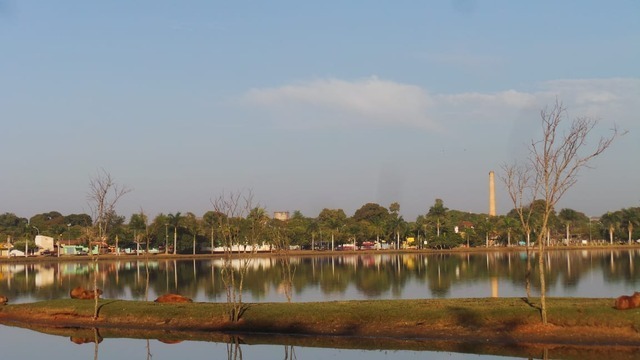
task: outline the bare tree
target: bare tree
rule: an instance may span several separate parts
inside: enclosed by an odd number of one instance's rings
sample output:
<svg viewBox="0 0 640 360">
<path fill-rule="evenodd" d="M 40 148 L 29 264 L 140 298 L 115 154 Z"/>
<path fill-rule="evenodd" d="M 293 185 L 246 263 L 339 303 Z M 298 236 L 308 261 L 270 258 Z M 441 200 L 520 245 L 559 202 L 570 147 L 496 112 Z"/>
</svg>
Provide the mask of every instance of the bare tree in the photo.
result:
<svg viewBox="0 0 640 360">
<path fill-rule="evenodd" d="M 227 303 L 229 307 L 229 319 L 234 322 L 238 322 L 248 305 L 243 303 L 242 294 L 245 277 L 249 269 L 255 253 L 258 247 L 258 241 L 264 234 L 266 223 L 262 209 L 253 205 L 253 194 L 249 190 L 247 193 L 239 192 L 224 193 L 212 200 L 214 211 L 222 215 L 217 217 L 219 231 L 224 251 L 221 275 L 226 291 Z"/>
<path fill-rule="evenodd" d="M 527 215 L 523 209 L 524 202 L 532 204 L 537 200 L 542 200 L 543 207 L 541 220 L 535 224 L 535 230 L 538 249 L 538 262 L 540 282 L 540 303 L 541 319 L 543 324 L 547 324 L 546 297 L 546 288 L 544 272 L 544 256 L 545 246 L 544 237 L 548 235 L 550 216 L 559 200 L 577 181 L 580 170 L 586 167 L 592 159 L 602 154 L 613 142 L 619 134 L 617 128 L 612 129 L 612 134 L 607 137 L 601 137 L 595 147 L 588 147 L 587 140 L 598 121 L 587 117 L 580 117 L 570 121 L 567 127 L 563 126 L 567 121 L 567 115 L 566 110 L 562 103 L 557 100 L 552 107 L 541 110 L 542 140 L 532 140 L 529 146 L 529 154 L 523 167 L 517 164 L 503 167 L 505 184 L 525 230 L 531 230 L 530 209 Z"/>
<path fill-rule="evenodd" d="M 98 264 L 97 262 L 102 243 L 106 243 L 109 229 L 108 227 L 112 219 L 116 214 L 115 209 L 117 203 L 123 196 L 131 191 L 128 187 L 117 184 L 108 172 L 101 168 L 90 180 L 89 185 L 89 191 L 87 195 L 87 200 L 93 216 L 94 223 L 93 232 L 89 244 L 89 246 L 94 264 L 94 296 L 95 300 L 94 315 L 95 320 L 98 316 L 98 299 L 99 297 L 97 285 L 98 271 Z M 91 250 L 91 242 L 98 245 L 96 255 Z"/>
<path fill-rule="evenodd" d="M 533 194 L 537 193 L 536 184 L 532 179 L 532 168 L 528 166 L 515 163 L 502 166 L 503 173 L 500 177 L 505 184 L 506 188 L 526 237 L 526 263 L 525 282 L 526 296 L 528 300 L 531 296 L 531 287 L 530 283 L 531 273 L 531 269 L 530 252 L 532 227 L 533 201 Z"/>
<path fill-rule="evenodd" d="M 502 165 L 503 173 L 500 177 L 505 184 L 511 200 L 526 237 L 526 245 L 529 249 L 532 230 L 532 216 L 534 207 L 530 206 L 533 202 L 531 195 L 537 193 L 537 185 L 532 176 L 533 170 L 530 166 L 514 163 L 514 164 Z"/>
</svg>

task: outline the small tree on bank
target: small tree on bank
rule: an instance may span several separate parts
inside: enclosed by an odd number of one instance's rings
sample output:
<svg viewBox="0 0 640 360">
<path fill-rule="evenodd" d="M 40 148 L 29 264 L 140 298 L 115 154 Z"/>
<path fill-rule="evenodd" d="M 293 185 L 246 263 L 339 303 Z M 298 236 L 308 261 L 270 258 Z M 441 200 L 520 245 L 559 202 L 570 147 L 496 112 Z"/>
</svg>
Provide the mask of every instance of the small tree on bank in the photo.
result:
<svg viewBox="0 0 640 360">
<path fill-rule="evenodd" d="M 544 254 L 545 246 L 544 237 L 548 234 L 550 217 L 554 210 L 555 206 L 562 197 L 577 181 L 579 171 L 588 166 L 589 161 L 603 153 L 612 143 L 619 134 L 615 127 L 611 136 L 600 138 L 596 146 L 589 150 L 587 143 L 589 135 L 597 123 L 594 119 L 583 117 L 577 118 L 569 122 L 568 127 L 564 128 L 567 114 L 562 102 L 556 101 L 553 107 L 543 109 L 540 113 L 541 118 L 542 138 L 538 140 L 533 140 L 529 146 L 529 154 L 523 166 L 517 163 L 503 166 L 504 174 L 503 178 L 514 205 L 518 210 L 521 222 L 526 232 L 531 223 L 522 208 L 525 201 L 531 204 L 536 200 L 541 200 L 544 205 L 540 221 L 535 224 L 535 230 L 538 249 L 538 262 L 540 282 L 540 307 L 542 324 L 547 324 L 546 300 L 546 288 L 544 272 Z"/>
<path fill-rule="evenodd" d="M 98 318 L 98 296 L 97 289 L 98 267 L 98 256 L 103 242 L 106 242 L 108 233 L 108 227 L 112 219 L 116 214 L 115 209 L 116 205 L 120 198 L 131 191 L 125 186 L 118 185 L 109 174 L 102 168 L 95 176 L 90 179 L 89 186 L 89 191 L 87 195 L 87 200 L 93 216 L 94 223 L 93 230 L 90 234 L 90 239 L 89 246 L 94 266 L 94 296 L 95 300 L 94 313 L 94 319 Z M 91 245 L 92 239 L 94 244 L 98 244 L 97 253 L 93 254 Z"/>
<path fill-rule="evenodd" d="M 257 251 L 258 241 L 263 239 L 268 219 L 263 209 L 259 207 L 253 207 L 253 194 L 249 191 L 246 195 L 241 192 L 223 194 L 211 201 L 215 212 L 221 215 L 216 217 L 220 240 L 224 249 L 223 264 L 221 271 L 221 277 L 225 288 L 230 321 L 237 322 L 248 307 L 243 301 L 242 295 L 245 277 L 250 267 L 253 258 L 252 254 Z"/>
</svg>

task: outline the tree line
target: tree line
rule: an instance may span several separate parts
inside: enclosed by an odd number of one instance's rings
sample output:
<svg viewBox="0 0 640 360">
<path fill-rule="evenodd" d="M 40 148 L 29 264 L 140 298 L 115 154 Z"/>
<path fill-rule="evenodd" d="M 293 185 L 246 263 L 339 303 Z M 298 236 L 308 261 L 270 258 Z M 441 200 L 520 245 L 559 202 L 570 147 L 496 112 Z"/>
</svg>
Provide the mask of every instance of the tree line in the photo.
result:
<svg viewBox="0 0 640 360">
<path fill-rule="evenodd" d="M 503 246 L 516 245 L 526 240 L 526 232 L 519 221 L 516 208 L 504 215 L 492 216 L 482 213 L 474 213 L 446 208 L 442 199 L 437 199 L 424 215 L 420 215 L 413 221 L 406 221 L 400 213 L 400 205 L 395 202 L 386 207 L 376 203 L 366 203 L 349 216 L 341 209 L 324 209 L 315 217 L 304 216 L 300 211 L 294 211 L 288 220 L 279 220 L 269 216 L 264 207 L 254 207 L 243 217 L 227 219 L 238 232 L 237 239 L 249 239 L 252 224 L 261 224 L 263 228 L 261 241 L 275 247 L 290 245 L 310 249 L 312 245 L 317 249 L 328 249 L 345 244 L 355 244 L 360 247 L 366 242 L 378 242 L 394 247 L 414 246 L 420 248 L 444 249 L 462 246 Z M 226 214 L 211 210 L 199 216 L 191 212 L 159 213 L 150 222 L 143 210 L 128 218 L 112 213 L 105 224 L 106 243 L 124 248 L 147 247 L 165 249 L 170 253 L 187 254 L 208 252 L 214 247 L 223 245 L 224 231 L 219 225 Z M 631 243 L 640 238 L 640 207 L 632 207 L 607 212 L 596 218 L 590 218 L 582 212 L 568 208 L 552 211 L 549 220 L 550 234 L 545 234 L 552 244 L 564 244 L 581 240 L 614 243 Z M 96 224 L 89 214 L 74 214 L 64 215 L 56 210 L 35 215 L 28 219 L 8 212 L 0 215 L 0 237 L 20 250 L 27 241 L 30 249 L 35 247 L 33 240 L 37 234 L 49 236 L 61 241 L 88 242 L 90 231 Z M 544 200 L 536 200 L 524 207 L 531 211 L 530 221 L 532 229 L 538 229 L 535 225 L 541 218 L 545 207 Z"/>
</svg>

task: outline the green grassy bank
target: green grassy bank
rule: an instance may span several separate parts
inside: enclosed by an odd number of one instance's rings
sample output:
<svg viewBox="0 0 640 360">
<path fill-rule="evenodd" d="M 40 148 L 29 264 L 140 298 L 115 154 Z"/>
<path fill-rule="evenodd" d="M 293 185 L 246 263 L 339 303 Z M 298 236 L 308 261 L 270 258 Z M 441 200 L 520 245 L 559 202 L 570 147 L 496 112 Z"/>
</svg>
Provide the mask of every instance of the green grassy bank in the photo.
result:
<svg viewBox="0 0 640 360">
<path fill-rule="evenodd" d="M 269 303 L 247 304 L 247 309 L 238 323 L 227 322 L 227 305 L 223 303 L 164 304 L 151 302 L 101 299 L 99 303 L 99 316 L 96 321 L 92 317 L 94 308 L 92 300 L 63 299 L 24 304 L 8 305 L 0 308 L 0 320 L 25 321 L 36 323 L 76 326 L 139 327 L 173 330 L 222 331 L 245 331 L 267 333 L 400 337 L 446 337 L 453 334 L 444 330 L 454 330 L 459 333 L 486 332 L 506 334 L 540 325 L 539 311 L 535 302 L 530 303 L 520 298 L 476 298 L 466 299 L 389 300 L 299 303 Z M 613 309 L 613 299 L 553 298 L 548 300 L 548 320 L 554 328 L 581 327 L 599 329 L 627 330 L 640 341 L 640 309 L 621 311 Z M 444 331 L 440 335 L 435 330 Z"/>
<path fill-rule="evenodd" d="M 62 336 L 92 339 L 96 328 L 101 337 L 128 337 L 166 340 L 223 341 L 241 338 L 242 343 L 277 343 L 290 345 L 377 349 L 437 350 L 537 357 L 543 352 L 552 349 L 560 358 L 595 358 L 606 355 L 613 360 L 612 354 L 620 354 L 620 358 L 640 358 L 640 309 L 621 311 L 613 309 L 613 299 L 555 298 L 547 299 L 550 325 L 541 327 L 538 304 L 518 298 L 480 298 L 472 299 L 389 300 L 303 303 L 271 303 L 249 304 L 240 321 L 234 324 L 227 321 L 227 305 L 223 303 L 160 304 L 152 302 L 103 299 L 99 301 L 99 318 L 93 319 L 93 301 L 68 299 L 0 306 L 0 323 Z"/>
</svg>

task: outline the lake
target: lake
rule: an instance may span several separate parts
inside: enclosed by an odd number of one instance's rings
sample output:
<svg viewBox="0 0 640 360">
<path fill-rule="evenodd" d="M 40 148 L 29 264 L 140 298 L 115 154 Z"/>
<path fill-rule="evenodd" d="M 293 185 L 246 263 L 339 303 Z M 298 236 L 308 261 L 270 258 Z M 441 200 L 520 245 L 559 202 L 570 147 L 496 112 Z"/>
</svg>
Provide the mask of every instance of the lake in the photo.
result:
<svg viewBox="0 0 640 360">
<path fill-rule="evenodd" d="M 499 296 L 504 297 L 520 297 L 526 295 L 527 254 L 522 252 L 452 253 L 386 253 L 346 254 L 338 253 L 334 256 L 292 256 L 287 263 L 275 256 L 259 257 L 251 261 L 244 283 L 244 302 L 292 301 L 296 302 L 371 299 L 464 298 Z M 218 258 L 182 260 L 138 257 L 124 254 L 120 259 L 100 261 L 97 265 L 99 287 L 103 289 L 105 298 L 152 300 L 160 294 L 176 292 L 199 301 L 227 301 L 221 276 L 222 260 Z M 547 265 L 545 269 L 550 297 L 614 297 L 640 289 L 640 250 L 595 249 L 583 250 L 549 251 L 546 255 Z M 79 285 L 90 287 L 93 283 L 94 263 L 90 261 L 54 261 L 46 262 L 1 262 L 0 294 L 8 296 L 12 304 L 67 297 L 70 289 Z M 456 351 L 418 351 L 409 351 L 396 348 L 357 350 L 308 346 L 304 342 L 291 348 L 295 341 L 283 344 L 244 344 L 240 346 L 242 358 L 250 359 L 265 358 L 314 359 L 318 358 L 367 359 L 426 359 L 447 357 L 452 359 L 493 358 L 489 355 L 463 354 Z M 58 336 L 14 327 L 0 326 L 0 347 L 7 358 L 54 359 L 94 358 L 95 343 L 76 344 L 67 336 Z M 184 356 L 191 358 L 209 358 L 227 355 L 230 345 L 216 341 L 185 341 L 178 344 L 167 344 L 154 339 L 119 339 L 105 337 L 98 347 L 98 354 L 101 359 L 141 358 L 166 359 Z M 537 260 L 533 253 L 529 260 L 531 279 L 530 295 L 537 296 Z M 291 277 L 291 291 L 288 290 L 282 275 L 287 268 Z"/>
</svg>

